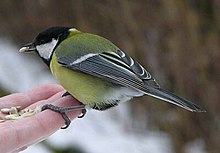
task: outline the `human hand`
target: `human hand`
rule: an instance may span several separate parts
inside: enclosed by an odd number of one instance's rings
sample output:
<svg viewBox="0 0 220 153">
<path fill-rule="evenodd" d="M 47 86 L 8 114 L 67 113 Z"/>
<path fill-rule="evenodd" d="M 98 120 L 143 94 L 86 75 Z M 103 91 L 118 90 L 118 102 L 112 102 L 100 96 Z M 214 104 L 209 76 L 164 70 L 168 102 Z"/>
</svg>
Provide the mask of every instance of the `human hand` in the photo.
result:
<svg viewBox="0 0 220 153">
<path fill-rule="evenodd" d="M 58 130 L 64 125 L 64 121 L 60 114 L 50 110 L 46 110 L 33 116 L 13 121 L 7 121 L 0 123 L 0 148 L 1 152 L 6 153 L 11 153 L 18 152 L 25 149 L 30 145 L 41 141 L 45 139 L 52 134 Z M 22 109 L 26 108 L 30 108 L 32 109 L 39 105 L 47 104 L 51 103 L 55 105 L 64 107 L 68 106 L 79 105 L 78 101 L 69 96 L 62 97 L 62 94 L 66 91 L 59 85 L 51 84 L 47 84 L 32 89 L 24 93 L 17 93 L 13 94 L 0 98 L 0 108 L 7 108 L 17 106 L 21 106 Z M 67 113 L 71 120 L 76 117 L 81 113 L 80 109 L 76 111 L 72 111 Z M 0 116 L 3 116 L 5 114 L 0 113 Z"/>
</svg>

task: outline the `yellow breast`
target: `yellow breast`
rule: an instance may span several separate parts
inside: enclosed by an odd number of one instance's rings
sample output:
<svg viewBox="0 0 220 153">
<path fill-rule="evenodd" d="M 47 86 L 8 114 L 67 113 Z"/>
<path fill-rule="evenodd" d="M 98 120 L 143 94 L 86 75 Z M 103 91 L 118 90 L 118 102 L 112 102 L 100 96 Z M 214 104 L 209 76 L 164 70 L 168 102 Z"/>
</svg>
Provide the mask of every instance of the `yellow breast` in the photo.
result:
<svg viewBox="0 0 220 153">
<path fill-rule="evenodd" d="M 75 98 L 85 105 L 94 106 L 94 103 L 102 103 L 103 99 L 106 95 L 110 89 L 111 85 L 107 82 L 93 76 L 85 74 L 84 73 L 75 71 L 65 67 L 58 63 L 57 60 L 56 55 L 54 54 L 51 61 L 50 66 L 51 71 L 53 75 L 68 92 Z"/>
</svg>

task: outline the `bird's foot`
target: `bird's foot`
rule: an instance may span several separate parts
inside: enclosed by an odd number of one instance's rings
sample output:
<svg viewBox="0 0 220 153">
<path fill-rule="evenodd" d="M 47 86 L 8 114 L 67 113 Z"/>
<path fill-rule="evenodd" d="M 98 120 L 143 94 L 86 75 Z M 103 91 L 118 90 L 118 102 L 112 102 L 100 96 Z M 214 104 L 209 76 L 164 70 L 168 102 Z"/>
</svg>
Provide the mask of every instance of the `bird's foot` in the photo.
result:
<svg viewBox="0 0 220 153">
<path fill-rule="evenodd" d="M 86 112 L 85 105 L 73 106 L 65 107 L 61 107 L 50 104 L 46 104 L 42 106 L 41 110 L 43 111 L 49 109 L 58 113 L 62 116 L 65 122 L 65 126 L 61 127 L 61 129 L 65 129 L 68 128 L 71 122 L 70 118 L 68 117 L 66 113 L 67 111 L 78 110 L 82 110 L 82 115 L 79 116 L 79 118 L 81 118 L 85 116 Z"/>
<path fill-rule="evenodd" d="M 40 105 L 38 106 L 34 109 L 26 108 L 28 109 L 21 109 L 21 107 L 19 106 L 7 108 L 4 108 L 0 109 L 0 112 L 3 114 L 7 114 L 4 116 L 0 116 L 0 122 L 3 122 L 9 120 L 18 120 L 27 117 L 32 116 L 38 113 L 47 109 L 49 109 L 53 111 L 58 112 L 63 118 L 65 122 L 65 126 L 61 127 L 61 129 L 65 129 L 70 125 L 71 121 L 67 115 L 66 113 L 67 111 L 78 110 L 82 110 L 82 114 L 77 118 L 82 118 L 85 116 L 86 112 L 85 106 L 83 105 L 76 106 L 64 107 L 55 106 L 51 104 L 45 104 L 44 106 Z"/>
</svg>

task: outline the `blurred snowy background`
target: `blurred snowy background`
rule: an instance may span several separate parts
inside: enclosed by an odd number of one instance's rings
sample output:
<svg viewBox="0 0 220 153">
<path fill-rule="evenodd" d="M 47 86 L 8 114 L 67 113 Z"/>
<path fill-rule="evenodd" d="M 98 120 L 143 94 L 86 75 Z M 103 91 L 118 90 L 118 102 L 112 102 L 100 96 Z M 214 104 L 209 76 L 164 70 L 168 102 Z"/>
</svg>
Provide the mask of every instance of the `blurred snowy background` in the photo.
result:
<svg viewBox="0 0 220 153">
<path fill-rule="evenodd" d="M 166 0 L 147 0 L 133 1 L 101 0 L 79 1 L 75 0 L 59 1 L 40 0 L 32 1 L 25 0 L 15 1 L 9 0 L 0 2 L 0 95 L 17 92 L 23 92 L 38 85 L 46 83 L 56 83 L 45 64 L 33 54 L 22 54 L 18 52 L 20 46 L 31 41 L 38 32 L 48 27 L 57 25 L 72 26 L 84 31 L 101 35 L 109 39 L 145 66 L 163 87 L 197 103 L 206 109 L 207 113 L 199 114 L 191 113 L 148 97 L 139 98 L 108 111 L 102 112 L 90 110 L 83 119 L 76 119 L 67 130 L 60 130 L 41 143 L 29 147 L 24 153 L 40 152 L 45 153 L 114 153 L 220 153 L 220 129 L 220 93 L 220 72 L 220 2 L 216 0 L 190 0 L 184 1 Z"/>
</svg>

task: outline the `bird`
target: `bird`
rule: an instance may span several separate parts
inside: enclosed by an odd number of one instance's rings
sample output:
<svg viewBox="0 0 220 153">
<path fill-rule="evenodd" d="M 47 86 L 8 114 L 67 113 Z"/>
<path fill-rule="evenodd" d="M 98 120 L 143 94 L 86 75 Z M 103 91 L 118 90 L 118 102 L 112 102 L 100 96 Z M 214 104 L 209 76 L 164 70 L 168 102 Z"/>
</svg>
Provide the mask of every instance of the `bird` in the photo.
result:
<svg viewBox="0 0 220 153">
<path fill-rule="evenodd" d="M 20 48 L 19 52 L 36 52 L 39 56 L 50 69 L 56 80 L 63 86 L 66 91 L 62 96 L 66 96 L 70 95 L 80 102 L 80 106 L 61 107 L 50 104 L 46 104 L 41 107 L 42 111 L 48 109 L 60 113 L 65 121 L 65 127 L 61 128 L 67 128 L 71 122 L 69 118 L 66 114 L 67 111 L 74 110 L 82 110 L 82 115 L 78 117 L 83 117 L 86 113 L 86 109 L 90 108 L 98 110 L 106 110 L 118 105 L 120 103 L 128 101 L 135 97 L 150 96 L 175 105 L 192 112 L 202 112 L 206 111 L 196 104 L 189 101 L 161 88 L 154 78 L 145 68 L 110 41 L 103 37 L 93 34 L 80 31 L 73 27 L 55 26 L 46 29 L 39 33 L 32 42 L 25 45 Z"/>
</svg>

